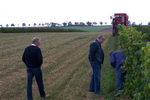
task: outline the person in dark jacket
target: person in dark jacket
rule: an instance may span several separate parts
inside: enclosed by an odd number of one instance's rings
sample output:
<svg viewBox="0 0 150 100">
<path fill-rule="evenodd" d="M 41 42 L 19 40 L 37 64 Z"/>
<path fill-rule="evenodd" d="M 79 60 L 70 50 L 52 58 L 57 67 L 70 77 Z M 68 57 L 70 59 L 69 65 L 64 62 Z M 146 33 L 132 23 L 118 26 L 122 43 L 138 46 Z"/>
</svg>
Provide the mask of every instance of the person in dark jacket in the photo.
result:
<svg viewBox="0 0 150 100">
<path fill-rule="evenodd" d="M 124 72 L 122 68 L 120 67 L 123 65 L 125 58 L 125 54 L 123 52 L 119 51 L 114 51 L 110 53 L 110 62 L 113 68 L 115 68 L 116 76 L 116 90 L 118 91 L 123 89 L 124 74 Z"/>
<path fill-rule="evenodd" d="M 33 77 L 35 76 L 36 81 L 39 89 L 40 95 L 43 98 L 47 97 L 46 96 L 44 89 L 43 79 L 42 75 L 41 66 L 43 62 L 43 59 L 42 55 L 40 47 L 39 49 L 40 43 L 40 39 L 36 37 L 35 36 L 32 40 L 32 44 L 26 47 L 23 54 L 22 59 L 25 64 L 27 67 L 27 99 L 29 100 L 33 100 L 32 93 L 32 85 Z"/>
<path fill-rule="evenodd" d="M 104 54 L 103 50 L 101 46 L 102 43 L 104 42 L 105 38 L 103 35 L 99 35 L 96 40 L 95 40 L 90 44 L 89 51 L 89 61 L 91 65 L 93 72 L 90 84 L 89 91 L 92 92 L 96 92 L 94 93 L 99 94 L 101 92 L 100 89 L 100 80 L 101 68 L 101 64 L 103 64 L 104 60 Z"/>
</svg>

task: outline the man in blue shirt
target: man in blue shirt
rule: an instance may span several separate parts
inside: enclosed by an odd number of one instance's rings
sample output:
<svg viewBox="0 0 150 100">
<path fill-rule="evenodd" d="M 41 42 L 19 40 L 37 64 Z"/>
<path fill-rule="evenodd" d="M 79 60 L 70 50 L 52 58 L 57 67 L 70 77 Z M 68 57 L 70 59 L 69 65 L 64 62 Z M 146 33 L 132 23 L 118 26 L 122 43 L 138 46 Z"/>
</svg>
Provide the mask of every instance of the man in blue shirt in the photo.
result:
<svg viewBox="0 0 150 100">
<path fill-rule="evenodd" d="M 123 71 L 121 67 L 123 65 L 125 58 L 125 56 L 123 52 L 119 51 L 114 51 L 110 53 L 110 62 L 113 67 L 114 69 L 115 67 L 116 77 L 116 87 L 117 91 L 124 89 L 123 88 L 123 84 L 124 78 Z"/>
</svg>

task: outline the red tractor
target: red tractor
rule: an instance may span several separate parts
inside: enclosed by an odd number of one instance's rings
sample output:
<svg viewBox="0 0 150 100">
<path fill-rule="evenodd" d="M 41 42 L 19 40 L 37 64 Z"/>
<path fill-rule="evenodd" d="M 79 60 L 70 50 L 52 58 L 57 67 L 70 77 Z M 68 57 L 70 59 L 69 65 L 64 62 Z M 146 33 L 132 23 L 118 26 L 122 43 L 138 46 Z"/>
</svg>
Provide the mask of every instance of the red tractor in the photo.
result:
<svg viewBox="0 0 150 100">
<path fill-rule="evenodd" d="M 111 15 L 113 29 L 112 35 L 114 36 L 117 35 L 118 31 L 117 27 L 120 23 L 120 25 L 124 25 L 127 26 L 128 24 L 128 15 L 125 13 L 115 13 L 113 17 Z"/>
</svg>

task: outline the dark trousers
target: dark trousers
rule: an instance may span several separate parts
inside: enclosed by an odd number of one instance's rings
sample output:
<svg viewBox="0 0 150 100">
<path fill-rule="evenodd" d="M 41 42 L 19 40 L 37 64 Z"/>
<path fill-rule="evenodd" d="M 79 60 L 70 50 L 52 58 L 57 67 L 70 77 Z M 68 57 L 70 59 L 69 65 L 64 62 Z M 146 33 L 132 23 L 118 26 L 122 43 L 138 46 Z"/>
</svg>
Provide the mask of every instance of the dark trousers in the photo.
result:
<svg viewBox="0 0 150 100">
<path fill-rule="evenodd" d="M 116 89 L 118 90 L 122 90 L 123 88 L 124 77 L 123 70 L 122 71 L 121 66 L 119 66 L 115 69 L 116 75 Z"/>
<path fill-rule="evenodd" d="M 89 91 L 97 93 L 100 93 L 100 82 L 101 68 L 101 64 L 100 64 L 97 62 L 95 61 L 94 61 L 90 62 L 90 63 L 93 71 L 90 84 L 90 88 Z"/>
<path fill-rule="evenodd" d="M 36 81 L 39 89 L 40 95 L 41 97 L 45 97 L 44 85 L 43 84 L 42 72 L 40 68 L 27 68 L 27 100 L 33 100 L 32 93 L 32 87 L 33 77 L 35 76 Z"/>
</svg>

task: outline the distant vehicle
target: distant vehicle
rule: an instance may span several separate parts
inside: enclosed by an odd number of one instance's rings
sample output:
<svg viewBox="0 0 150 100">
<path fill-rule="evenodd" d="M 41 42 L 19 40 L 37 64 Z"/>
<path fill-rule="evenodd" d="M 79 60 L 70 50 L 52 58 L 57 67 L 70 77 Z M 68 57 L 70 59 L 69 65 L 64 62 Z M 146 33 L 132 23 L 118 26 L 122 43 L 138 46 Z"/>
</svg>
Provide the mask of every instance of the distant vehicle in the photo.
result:
<svg viewBox="0 0 150 100">
<path fill-rule="evenodd" d="M 119 24 L 122 25 L 128 26 L 128 15 L 125 13 L 115 13 L 113 17 L 111 15 L 113 29 L 112 34 L 113 36 L 117 35 L 118 31 L 117 27 Z"/>
</svg>

